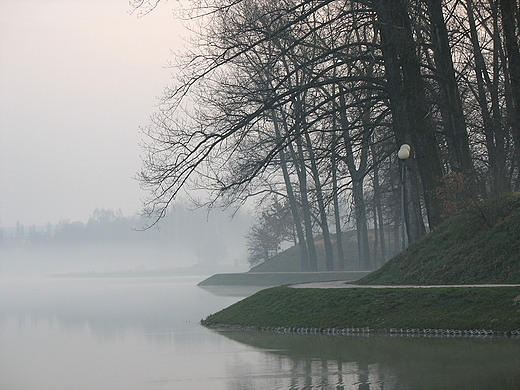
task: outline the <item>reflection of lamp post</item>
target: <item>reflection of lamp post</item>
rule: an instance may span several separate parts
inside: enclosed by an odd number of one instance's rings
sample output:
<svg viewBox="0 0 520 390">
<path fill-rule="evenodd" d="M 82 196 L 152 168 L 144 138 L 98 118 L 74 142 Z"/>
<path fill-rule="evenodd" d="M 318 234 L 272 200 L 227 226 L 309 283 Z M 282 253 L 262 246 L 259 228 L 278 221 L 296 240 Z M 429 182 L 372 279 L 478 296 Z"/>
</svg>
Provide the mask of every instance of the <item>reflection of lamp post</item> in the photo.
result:
<svg viewBox="0 0 520 390">
<path fill-rule="evenodd" d="M 407 144 L 403 144 L 400 148 L 398 152 L 398 157 L 401 161 L 401 211 L 402 233 L 402 250 L 406 249 L 405 248 L 405 168 L 404 164 L 405 160 L 409 158 L 411 153 L 411 147 Z"/>
</svg>

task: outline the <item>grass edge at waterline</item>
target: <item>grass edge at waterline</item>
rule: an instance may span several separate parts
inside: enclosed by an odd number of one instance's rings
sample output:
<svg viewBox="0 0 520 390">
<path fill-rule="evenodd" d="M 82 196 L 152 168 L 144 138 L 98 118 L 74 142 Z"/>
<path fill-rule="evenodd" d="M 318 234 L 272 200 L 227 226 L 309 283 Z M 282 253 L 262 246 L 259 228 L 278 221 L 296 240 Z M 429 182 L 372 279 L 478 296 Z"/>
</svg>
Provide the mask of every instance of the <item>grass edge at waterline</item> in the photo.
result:
<svg viewBox="0 0 520 390">
<path fill-rule="evenodd" d="M 520 287 L 446 287 L 426 289 L 405 288 L 299 289 L 283 286 L 263 290 L 202 320 L 201 324 L 208 327 L 225 327 L 239 329 L 280 330 L 296 332 L 301 331 L 320 333 L 334 332 L 343 333 L 377 332 L 386 333 L 424 333 L 428 330 L 455 330 L 463 334 L 472 334 L 476 332 L 488 334 L 515 335 L 520 334 Z"/>
</svg>

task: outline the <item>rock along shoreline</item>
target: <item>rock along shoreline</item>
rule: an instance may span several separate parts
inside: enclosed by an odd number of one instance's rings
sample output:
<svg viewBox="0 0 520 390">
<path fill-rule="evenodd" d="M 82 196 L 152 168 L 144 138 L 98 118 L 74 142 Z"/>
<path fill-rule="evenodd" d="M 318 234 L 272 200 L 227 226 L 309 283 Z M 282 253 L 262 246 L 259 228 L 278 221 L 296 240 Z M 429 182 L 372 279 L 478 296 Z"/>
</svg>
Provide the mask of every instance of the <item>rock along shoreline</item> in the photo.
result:
<svg viewBox="0 0 520 390">
<path fill-rule="evenodd" d="M 342 336 L 358 336 L 381 335 L 396 336 L 419 337 L 446 337 L 453 338 L 457 337 L 478 338 L 503 337 L 520 338 L 520 329 L 508 331 L 503 331 L 488 329 L 475 329 L 469 330 L 447 329 L 420 329 L 406 328 L 372 329 L 368 327 L 322 328 L 284 327 L 262 327 L 220 324 L 212 324 L 210 325 L 200 324 L 210 329 L 221 330 L 256 331 L 272 333 L 287 334 L 321 335 Z"/>
</svg>

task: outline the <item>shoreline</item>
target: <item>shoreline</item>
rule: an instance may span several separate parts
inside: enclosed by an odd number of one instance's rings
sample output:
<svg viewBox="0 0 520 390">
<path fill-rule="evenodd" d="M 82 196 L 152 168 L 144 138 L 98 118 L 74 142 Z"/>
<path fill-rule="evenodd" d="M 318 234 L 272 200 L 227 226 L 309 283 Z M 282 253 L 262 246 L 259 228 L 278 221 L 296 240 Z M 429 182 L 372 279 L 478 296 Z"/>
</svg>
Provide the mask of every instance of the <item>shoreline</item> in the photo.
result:
<svg viewBox="0 0 520 390">
<path fill-rule="evenodd" d="M 469 338 L 497 338 L 495 337 L 520 339 L 520 329 L 508 331 L 501 331 L 489 329 L 473 329 L 469 330 L 447 329 L 424 329 L 402 328 L 378 329 L 349 327 L 341 328 L 314 328 L 292 327 L 265 327 L 241 326 L 221 324 L 207 325 L 201 325 L 210 329 L 228 331 L 226 330 L 254 331 L 270 333 L 289 334 L 314 335 L 345 336 L 359 336 L 382 335 L 392 337 L 435 337 L 456 338 L 460 337 Z"/>
<path fill-rule="evenodd" d="M 516 336 L 520 335 L 520 286 L 488 286 L 480 285 L 476 287 L 469 286 L 425 288 L 396 286 L 388 288 L 386 286 L 377 288 L 364 286 L 353 288 L 296 288 L 289 286 L 284 286 L 265 289 L 214 314 L 201 321 L 202 325 L 210 328 L 279 331 L 283 333 L 338 334 L 368 334 L 372 333 L 412 335 L 458 335 L 465 336 L 488 335 Z"/>
</svg>

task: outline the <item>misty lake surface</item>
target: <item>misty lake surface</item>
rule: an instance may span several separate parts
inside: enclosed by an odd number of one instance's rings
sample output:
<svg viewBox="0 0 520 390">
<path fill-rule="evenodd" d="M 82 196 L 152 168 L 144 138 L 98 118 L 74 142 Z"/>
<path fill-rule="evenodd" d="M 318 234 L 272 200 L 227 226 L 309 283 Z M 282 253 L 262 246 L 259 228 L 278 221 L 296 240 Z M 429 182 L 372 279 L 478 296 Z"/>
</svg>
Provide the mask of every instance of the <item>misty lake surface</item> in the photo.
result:
<svg viewBox="0 0 520 390">
<path fill-rule="evenodd" d="M 201 319 L 253 293 L 254 289 L 223 289 L 205 290 L 196 286 L 202 277 L 144 278 L 42 278 L 38 279 L 0 278 L 0 390 L 181 389 L 195 390 L 330 389 L 340 390 L 360 389 L 520 389 L 520 340 L 507 338 L 424 338 L 372 336 L 327 336 L 266 333 L 251 331 L 219 331 L 207 329 L 198 324 Z"/>
</svg>

